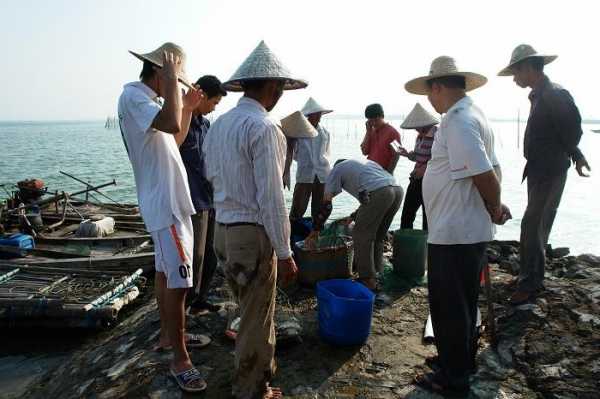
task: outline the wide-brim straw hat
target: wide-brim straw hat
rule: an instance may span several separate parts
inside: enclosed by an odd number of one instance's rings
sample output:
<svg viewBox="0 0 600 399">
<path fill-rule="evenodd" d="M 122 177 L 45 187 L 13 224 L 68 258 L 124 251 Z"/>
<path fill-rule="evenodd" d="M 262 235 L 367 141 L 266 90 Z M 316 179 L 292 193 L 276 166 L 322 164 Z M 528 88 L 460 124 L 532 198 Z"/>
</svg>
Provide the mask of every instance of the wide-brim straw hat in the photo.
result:
<svg viewBox="0 0 600 399">
<path fill-rule="evenodd" d="M 262 40 L 236 71 L 229 80 L 222 84 L 226 91 L 238 92 L 243 90 L 241 83 L 245 81 L 256 80 L 281 80 L 285 82 L 284 86 L 284 90 L 291 90 L 304 88 L 309 84 L 305 81 L 300 79 L 294 78 L 289 70 L 283 64 L 279 59 L 269 48 Z"/>
<path fill-rule="evenodd" d="M 535 57 L 542 58 L 544 65 L 548 64 L 555 60 L 559 56 L 555 55 L 550 55 L 538 53 L 531 45 L 525 44 L 521 44 L 514 49 L 512 53 L 508 66 L 502 69 L 498 74 L 498 76 L 512 76 L 513 74 L 511 68 L 516 64 L 526 59 Z"/>
<path fill-rule="evenodd" d="M 438 118 L 429 112 L 418 103 L 417 103 L 411 111 L 406 117 L 402 123 L 400 127 L 403 129 L 413 129 L 435 125 L 439 123 Z"/>
<path fill-rule="evenodd" d="M 295 111 L 295 112 L 286 117 L 281 120 L 281 128 L 283 132 L 287 137 L 294 138 L 312 138 L 318 135 L 317 131 L 303 114 L 299 111 Z"/>
<path fill-rule="evenodd" d="M 428 95 L 428 90 L 427 81 L 436 78 L 451 76 L 461 76 L 465 78 L 466 87 L 466 91 L 470 91 L 482 86 L 487 82 L 487 78 L 483 75 L 472 72 L 462 71 L 457 67 L 456 62 L 453 57 L 445 56 L 441 56 L 434 59 L 431 64 L 430 70 L 428 75 L 423 76 L 410 80 L 405 84 L 405 88 L 409 93 L 421 95 Z"/>
<path fill-rule="evenodd" d="M 326 108 L 325 108 L 318 103 L 314 98 L 310 97 L 305 104 L 301 110 L 302 114 L 306 116 L 317 113 L 325 114 L 333 112 L 334 111 Z"/>
<path fill-rule="evenodd" d="M 142 61 L 147 61 L 161 68 L 163 65 L 163 52 L 172 53 L 180 58 L 182 66 L 180 71 L 178 74 L 178 80 L 190 89 L 192 86 L 191 81 L 187 77 L 185 70 L 186 62 L 186 55 L 182 48 L 176 44 L 169 42 L 165 43 L 155 50 L 148 53 L 142 54 L 129 50 L 130 53 Z"/>
</svg>

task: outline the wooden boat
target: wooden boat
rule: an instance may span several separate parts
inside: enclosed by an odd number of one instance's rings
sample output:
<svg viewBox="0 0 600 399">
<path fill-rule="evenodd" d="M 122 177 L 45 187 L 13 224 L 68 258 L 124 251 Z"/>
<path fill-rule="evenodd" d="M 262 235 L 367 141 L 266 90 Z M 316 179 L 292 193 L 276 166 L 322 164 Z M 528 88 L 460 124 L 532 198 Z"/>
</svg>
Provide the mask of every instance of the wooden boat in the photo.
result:
<svg viewBox="0 0 600 399">
<path fill-rule="evenodd" d="M 0 246 L 0 252 L 14 256 L 4 260 L 5 264 L 58 268 L 69 268 L 91 270 L 132 272 L 140 268 L 145 273 L 150 273 L 154 268 L 154 254 L 151 239 L 138 245 L 118 247 L 104 244 L 90 245 L 72 242 L 58 245 L 54 244 L 37 243 L 35 248 L 25 250 L 12 247 Z"/>
<path fill-rule="evenodd" d="M 600 133 L 600 129 L 592 129 L 592 132 L 596 133 Z"/>
<path fill-rule="evenodd" d="M 138 297 L 140 289 L 145 283 L 141 268 L 132 273 L 52 268 L 46 268 L 0 264 L 0 327 L 27 326 L 42 326 L 98 328 L 112 325 L 117 319 L 122 308 L 130 304 Z"/>
<path fill-rule="evenodd" d="M 103 203 L 72 199 L 73 196 L 85 194 L 94 191 L 103 195 L 98 189 L 115 183 L 114 181 L 93 187 L 88 185 L 86 189 L 70 194 L 64 193 L 52 195 L 48 198 L 42 198 L 46 191 L 28 192 L 19 187 L 6 202 L 7 208 L 3 215 L 0 207 L 0 229 L 9 234 L 23 232 L 34 237 L 35 248 L 11 253 L 11 248 L 0 248 L 0 253 L 11 255 L 10 264 L 46 267 L 125 271 L 132 272 L 140 268 L 145 272 L 153 271 L 154 257 L 152 242 L 139 213 L 138 207 L 133 204 Z M 77 234 L 81 222 L 88 219 L 96 220 L 111 216 L 114 220 L 114 230 L 111 221 L 101 234 L 97 229 L 93 233 Z M 44 183 L 39 180 L 32 183 Z"/>
</svg>

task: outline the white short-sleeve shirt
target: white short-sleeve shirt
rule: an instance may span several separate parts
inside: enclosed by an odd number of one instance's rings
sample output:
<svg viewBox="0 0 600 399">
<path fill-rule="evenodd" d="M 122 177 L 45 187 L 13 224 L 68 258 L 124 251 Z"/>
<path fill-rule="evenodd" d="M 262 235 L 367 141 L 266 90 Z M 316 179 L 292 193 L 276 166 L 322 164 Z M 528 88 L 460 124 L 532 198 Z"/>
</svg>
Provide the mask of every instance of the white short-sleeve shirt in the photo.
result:
<svg viewBox="0 0 600 399">
<path fill-rule="evenodd" d="M 156 102 L 157 94 L 150 88 L 142 82 L 133 82 L 125 85 L 118 104 L 118 112 L 121 130 L 133 169 L 135 179 L 140 210 L 148 231 L 157 231 L 167 227 L 174 223 L 174 217 L 181 220 L 195 213 L 189 190 L 186 171 L 181 158 L 179 150 L 173 135 L 159 131 L 151 127 L 154 119 L 162 107 Z"/>
<path fill-rule="evenodd" d="M 432 244 L 452 245 L 457 244 L 469 244 L 492 241 L 495 232 L 495 228 L 487 211 L 482 198 L 470 177 L 489 171 L 499 164 L 494 151 L 494 135 L 483 112 L 474 104 L 471 98 L 467 96 L 455 103 L 443 117 L 432 147 L 432 157 L 428 164 L 423 180 L 423 198 L 428 221 L 428 242 Z"/>
</svg>

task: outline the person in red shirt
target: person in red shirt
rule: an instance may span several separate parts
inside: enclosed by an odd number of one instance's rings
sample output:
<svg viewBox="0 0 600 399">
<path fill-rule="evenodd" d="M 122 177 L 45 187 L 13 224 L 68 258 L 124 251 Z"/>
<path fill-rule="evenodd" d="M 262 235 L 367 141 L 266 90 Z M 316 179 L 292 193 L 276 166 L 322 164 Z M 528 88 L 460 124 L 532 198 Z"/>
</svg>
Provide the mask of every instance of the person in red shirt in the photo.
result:
<svg viewBox="0 0 600 399">
<path fill-rule="evenodd" d="M 370 160 L 376 162 L 392 175 L 398 161 L 399 155 L 390 144 L 396 140 L 401 147 L 401 139 L 398 131 L 384 120 L 384 112 L 381 104 L 370 104 L 365 108 L 366 128 L 366 133 L 361 146 L 362 153 Z"/>
</svg>

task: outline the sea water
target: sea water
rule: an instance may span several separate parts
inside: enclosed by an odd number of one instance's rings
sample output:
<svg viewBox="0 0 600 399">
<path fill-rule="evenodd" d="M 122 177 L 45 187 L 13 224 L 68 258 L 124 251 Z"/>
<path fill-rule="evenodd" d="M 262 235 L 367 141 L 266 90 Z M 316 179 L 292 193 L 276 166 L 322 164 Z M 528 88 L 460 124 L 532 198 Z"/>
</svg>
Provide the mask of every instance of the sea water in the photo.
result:
<svg viewBox="0 0 600 399">
<path fill-rule="evenodd" d="M 92 184 L 99 184 L 115 180 L 118 184 L 100 190 L 112 199 L 121 202 L 137 202 L 133 173 L 118 129 L 105 129 L 103 121 L 84 121 L 79 122 L 0 122 L 0 184 L 5 183 L 5 188 L 0 187 L 0 198 L 6 197 L 5 189 L 12 190 L 17 181 L 28 178 L 39 178 L 45 181 L 50 191 L 61 190 L 72 192 L 86 188 L 81 184 L 59 173 L 64 171 Z M 600 134 L 592 133 L 590 129 L 598 129 L 599 125 L 583 124 L 584 133 L 580 146 L 593 169 L 591 178 L 580 178 L 572 167 L 549 241 L 555 246 L 568 246 L 574 254 L 589 252 L 599 254 L 597 242 L 600 236 Z M 511 210 L 514 218 L 498 228 L 497 239 L 519 240 L 520 224 L 527 201 L 526 183 L 521 183 L 524 160 L 522 154 L 522 136 L 525 124 L 508 121 L 492 123 L 496 139 L 496 150 L 503 170 L 502 197 Z M 364 159 L 359 147 L 364 135 L 364 120 L 359 118 L 332 118 L 324 117 L 322 123 L 331 133 L 331 161 L 341 158 Z M 358 202 L 345 192 L 334 198 L 332 218 L 347 216 L 358 207 Z M 395 172 L 395 177 L 405 190 L 414 164 L 405 158 L 401 158 Z M 401 120 L 390 119 L 389 122 L 401 132 L 403 146 L 410 150 L 414 147 L 415 132 L 400 130 Z M 288 208 L 291 204 L 292 191 L 285 190 L 285 196 Z M 400 226 L 400 210 L 392 225 L 392 230 Z M 94 194 L 97 201 L 110 202 L 107 198 Z M 419 212 L 415 222 L 415 228 L 420 227 L 421 217 Z M 294 182 L 295 163 L 292 170 L 292 189 Z"/>
</svg>

